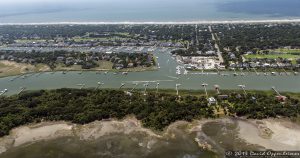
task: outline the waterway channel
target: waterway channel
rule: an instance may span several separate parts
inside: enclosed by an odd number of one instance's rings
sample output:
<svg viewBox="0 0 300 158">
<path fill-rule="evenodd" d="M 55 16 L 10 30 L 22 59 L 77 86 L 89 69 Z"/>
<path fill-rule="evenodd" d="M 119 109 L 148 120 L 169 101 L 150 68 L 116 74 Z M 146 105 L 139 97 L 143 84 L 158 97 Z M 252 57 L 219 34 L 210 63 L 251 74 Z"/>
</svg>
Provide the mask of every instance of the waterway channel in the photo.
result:
<svg viewBox="0 0 300 158">
<path fill-rule="evenodd" d="M 183 73 L 180 75 L 176 73 L 176 67 L 179 65 L 171 55 L 169 49 L 157 49 L 154 53 L 159 64 L 159 69 L 156 71 L 130 72 L 126 75 L 119 73 L 109 72 L 107 73 L 103 72 L 99 73 L 94 71 L 88 71 L 81 73 L 74 71 L 66 72 L 65 74 L 61 72 L 47 72 L 31 74 L 26 75 L 26 77 L 14 76 L 0 78 L 0 90 L 8 89 L 6 95 L 17 94 L 21 89 L 21 87 L 26 87 L 26 90 L 53 89 L 62 88 L 81 88 L 77 85 L 84 84 L 86 88 L 91 87 L 97 87 L 98 82 L 104 83 L 100 88 L 119 88 L 123 82 L 125 84 L 124 88 L 131 88 L 135 86 L 135 82 L 139 84 L 135 87 L 142 90 L 145 83 L 149 83 L 148 88 L 155 88 L 157 84 L 155 83 L 160 83 L 158 88 L 169 89 L 175 89 L 175 84 L 182 84 L 178 89 L 195 90 L 203 89 L 202 83 L 208 83 L 208 89 L 214 89 L 214 85 L 219 85 L 221 90 L 224 89 L 239 89 L 238 85 L 246 85 L 246 90 L 270 90 L 274 85 L 279 91 L 300 92 L 300 75 L 295 75 L 291 73 L 290 75 L 284 74 L 275 76 L 270 74 L 266 76 L 262 74 L 258 75 L 253 72 L 244 72 L 244 77 L 239 70 L 237 76 L 233 75 L 235 72 L 220 72 L 224 75 L 220 75 L 216 72 L 207 73 L 197 72 L 188 72 L 188 74 Z"/>
</svg>

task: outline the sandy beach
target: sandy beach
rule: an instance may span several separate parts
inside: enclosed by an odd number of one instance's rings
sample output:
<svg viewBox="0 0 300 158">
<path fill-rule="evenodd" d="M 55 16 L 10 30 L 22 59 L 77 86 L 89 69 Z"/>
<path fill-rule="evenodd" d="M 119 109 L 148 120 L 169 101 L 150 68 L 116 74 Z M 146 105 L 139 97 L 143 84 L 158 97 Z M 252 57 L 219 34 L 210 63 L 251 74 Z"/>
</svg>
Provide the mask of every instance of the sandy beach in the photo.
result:
<svg viewBox="0 0 300 158">
<path fill-rule="evenodd" d="M 158 138 L 162 136 L 156 134 L 152 131 L 149 129 L 143 128 L 141 122 L 136 119 L 137 118 L 130 117 L 120 121 L 115 120 L 107 121 L 97 121 L 84 125 L 74 125 L 74 127 L 75 135 L 79 137 L 82 140 L 94 140 L 106 135 L 120 133 L 127 134 L 125 135 L 131 134 L 135 132 L 140 132 L 144 133 L 149 136 Z"/>
<path fill-rule="evenodd" d="M 230 141 L 235 141 L 231 143 L 233 148 L 246 148 L 250 147 L 259 150 L 265 149 L 278 150 L 282 150 L 293 151 L 300 150 L 300 127 L 298 124 L 294 123 L 287 119 L 272 119 L 256 120 L 236 119 L 225 118 L 221 119 L 215 119 L 217 120 L 210 119 L 198 121 L 195 122 L 189 132 L 198 132 L 195 140 L 199 145 L 199 147 L 211 150 L 217 152 L 223 151 L 227 150 L 224 144 L 226 139 Z M 214 129 L 219 131 L 215 134 L 211 134 L 216 137 L 212 137 L 207 133 L 203 129 L 205 125 L 212 126 L 216 126 L 218 123 L 221 127 Z M 242 143 L 244 147 L 240 147 L 236 144 L 242 145 Z M 216 131 L 210 131 L 214 133 Z M 229 125 L 230 129 L 227 128 Z"/>
<path fill-rule="evenodd" d="M 45 122 L 23 126 L 13 129 L 10 133 L 10 135 L 0 138 L 0 154 L 11 148 L 24 145 L 27 145 L 38 141 L 55 139 L 69 136 L 78 138 L 85 141 L 92 141 L 107 135 L 114 134 L 123 134 L 128 135 L 138 133 L 143 133 L 144 137 L 147 141 L 139 144 L 141 146 L 151 149 L 155 143 L 157 139 L 161 139 L 170 140 L 174 139 L 176 134 L 181 133 L 178 135 L 189 135 L 196 132 L 196 137 L 194 141 L 199 144 L 199 149 L 211 150 L 217 152 L 226 150 L 220 141 L 207 135 L 203 130 L 203 126 L 210 123 L 215 122 L 226 125 L 230 124 L 234 124 L 238 125 L 232 130 L 235 131 L 238 138 L 246 143 L 260 146 L 266 149 L 279 150 L 300 150 L 300 126 L 287 120 L 281 119 L 251 120 L 234 119 L 226 118 L 213 120 L 213 119 L 196 120 L 191 123 L 179 121 L 172 124 L 162 132 L 155 132 L 149 129 L 143 127 L 140 121 L 133 117 L 129 117 L 123 120 L 96 121 L 85 125 L 79 125 L 66 122 Z M 224 132 L 220 135 L 226 134 Z"/>
<path fill-rule="evenodd" d="M 149 129 L 143 128 L 140 121 L 135 118 L 129 117 L 121 121 L 114 120 L 108 121 L 97 121 L 87 124 L 83 125 L 79 125 L 66 122 L 44 122 L 36 124 L 32 124 L 23 126 L 13 129 L 10 133 L 10 135 L 0 138 L 0 154 L 6 151 L 10 148 L 28 144 L 44 140 L 48 140 L 55 139 L 63 137 L 79 137 L 79 139 L 87 141 L 94 140 L 106 135 L 113 134 L 123 133 L 124 134 L 131 134 L 135 132 L 143 133 L 150 138 L 151 137 L 160 138 L 161 136 L 153 132 Z"/>
<path fill-rule="evenodd" d="M 0 23 L 0 25 L 108 25 L 157 25 L 174 25 L 199 24 L 243 24 L 262 23 L 287 23 L 300 22 L 300 19 L 273 19 L 271 20 L 267 19 L 265 20 L 219 20 L 211 21 L 207 20 L 195 21 L 140 21 L 142 22 L 136 21 L 131 21 L 107 22 L 100 22 L 102 21 L 96 22 L 98 21 L 92 22 L 71 22 L 73 21 L 67 22 L 50 22 L 30 23 Z"/>
<path fill-rule="evenodd" d="M 247 142 L 252 144 L 256 144 L 265 147 L 266 149 L 279 150 L 286 150 L 291 151 L 300 150 L 300 126 L 296 124 L 286 120 L 274 119 L 266 119 L 268 120 L 256 121 L 258 120 L 246 121 L 238 121 L 239 129 L 239 137 L 243 139 Z M 268 135 L 270 136 L 265 136 Z"/>
</svg>

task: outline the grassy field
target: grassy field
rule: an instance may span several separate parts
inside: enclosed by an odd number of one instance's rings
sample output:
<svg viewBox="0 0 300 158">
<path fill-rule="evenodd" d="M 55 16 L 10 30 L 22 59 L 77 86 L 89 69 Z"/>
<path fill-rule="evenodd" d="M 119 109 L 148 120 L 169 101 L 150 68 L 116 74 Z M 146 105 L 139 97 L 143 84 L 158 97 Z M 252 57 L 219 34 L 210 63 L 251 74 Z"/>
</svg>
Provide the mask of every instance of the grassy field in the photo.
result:
<svg viewBox="0 0 300 158">
<path fill-rule="evenodd" d="M 258 52 L 263 53 L 265 51 L 274 52 L 286 54 L 295 53 L 300 55 L 300 49 L 290 49 L 284 48 L 281 48 L 277 49 L 272 49 L 262 50 L 258 50 Z"/>
<path fill-rule="evenodd" d="M 299 53 L 300 56 L 300 49 L 277 49 L 273 51 L 277 52 L 288 53 Z"/>
<path fill-rule="evenodd" d="M 279 54 L 268 54 L 266 55 L 262 54 L 258 54 L 244 55 L 245 58 L 248 59 L 256 58 L 261 59 L 265 58 L 272 59 L 282 58 L 291 60 L 293 64 L 296 64 L 296 60 L 299 59 L 300 59 L 300 49 L 290 49 L 280 48 L 282 49 L 267 50 L 270 52 L 276 52 Z M 263 50 L 260 50 L 260 53 L 263 53 Z"/>
<path fill-rule="evenodd" d="M 244 56 L 246 59 L 255 58 L 267 58 L 271 59 L 284 58 L 290 59 L 294 60 L 300 58 L 300 54 L 298 55 L 288 54 L 282 53 L 284 54 L 267 54 L 269 55 L 257 54 L 246 55 Z"/>
<path fill-rule="evenodd" d="M 50 70 L 48 66 L 43 64 L 32 65 L 23 63 L 18 63 L 10 61 L 0 61 L 0 77 L 12 76 L 17 75 L 34 72 L 39 72 L 48 71 Z"/>
<path fill-rule="evenodd" d="M 267 54 L 269 55 L 257 54 L 245 55 L 243 56 L 247 59 L 251 59 L 255 58 L 262 59 L 266 58 L 269 59 L 277 59 L 279 58 L 288 59 L 292 61 L 292 64 L 296 64 L 296 60 L 299 59 L 300 59 L 300 53 L 299 55 L 297 54 L 281 53 L 283 54 Z"/>
</svg>

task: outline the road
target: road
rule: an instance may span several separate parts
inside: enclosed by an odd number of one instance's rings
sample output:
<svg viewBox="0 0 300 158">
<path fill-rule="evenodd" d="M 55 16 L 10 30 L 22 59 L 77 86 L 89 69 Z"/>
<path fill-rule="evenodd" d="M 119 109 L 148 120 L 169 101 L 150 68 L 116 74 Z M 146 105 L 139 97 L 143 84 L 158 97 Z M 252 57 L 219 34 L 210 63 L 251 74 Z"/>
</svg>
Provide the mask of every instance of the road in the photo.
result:
<svg viewBox="0 0 300 158">
<path fill-rule="evenodd" d="M 215 35 L 218 36 L 216 34 L 214 34 L 211 26 L 208 27 L 208 28 L 212 36 L 212 40 L 215 41 L 215 47 L 217 50 L 217 54 L 220 62 L 223 63 L 224 63 L 224 60 L 222 56 L 222 51 L 221 53 L 220 48 L 216 41 L 217 41 L 215 37 Z M 218 37 L 216 38 L 219 39 Z"/>
<path fill-rule="evenodd" d="M 199 26 L 195 25 L 195 29 L 196 39 L 196 46 L 199 46 L 198 31 L 198 27 Z"/>
</svg>

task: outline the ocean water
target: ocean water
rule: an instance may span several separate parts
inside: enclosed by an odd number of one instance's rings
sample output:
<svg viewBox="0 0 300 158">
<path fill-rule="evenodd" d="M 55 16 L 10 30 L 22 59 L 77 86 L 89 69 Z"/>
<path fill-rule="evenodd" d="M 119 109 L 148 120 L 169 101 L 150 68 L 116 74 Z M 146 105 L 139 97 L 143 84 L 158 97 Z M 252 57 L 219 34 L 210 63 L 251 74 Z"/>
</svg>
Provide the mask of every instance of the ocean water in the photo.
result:
<svg viewBox="0 0 300 158">
<path fill-rule="evenodd" d="M 126 21 L 141 22 L 184 21 L 201 21 L 232 20 L 251 20 L 280 19 L 291 19 L 300 18 L 300 12 L 299 8 L 300 4 L 300 0 L 75 0 L 39 0 L 13 0 L 10 2 L 5 2 L 1 0 L 0 3 L 0 23 L 19 23 L 42 22 L 122 22 Z"/>
</svg>

